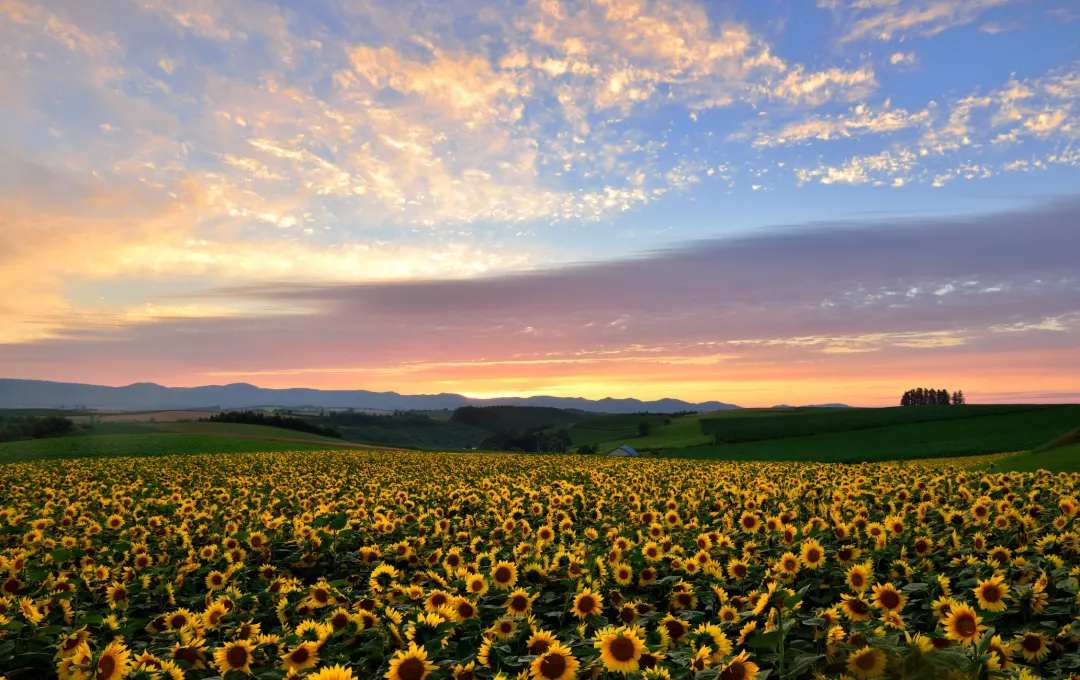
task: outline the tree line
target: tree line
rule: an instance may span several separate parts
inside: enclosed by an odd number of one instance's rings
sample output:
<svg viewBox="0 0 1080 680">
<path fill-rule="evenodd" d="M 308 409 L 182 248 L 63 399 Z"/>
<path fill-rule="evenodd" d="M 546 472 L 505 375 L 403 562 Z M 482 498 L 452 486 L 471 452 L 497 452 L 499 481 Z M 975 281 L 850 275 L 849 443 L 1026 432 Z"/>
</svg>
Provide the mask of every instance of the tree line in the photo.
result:
<svg viewBox="0 0 1080 680">
<path fill-rule="evenodd" d="M 902 406 L 935 405 L 964 405 L 966 401 L 962 390 L 958 390 L 951 393 L 945 389 L 920 388 L 909 389 L 903 395 L 900 404 Z"/>
<path fill-rule="evenodd" d="M 0 432 L 0 442 L 16 441 L 24 439 L 35 439 L 65 436 L 75 431 L 75 422 L 60 416 L 46 416 L 10 417 L 6 423 L 1 415 L 0 422 L 4 424 Z"/>
<path fill-rule="evenodd" d="M 243 410 L 222 412 L 206 418 L 199 418 L 201 422 L 239 423 L 270 426 L 340 439 L 343 438 L 341 432 L 334 428 L 315 424 L 301 418 L 277 413 L 269 414 L 262 411 Z"/>
</svg>

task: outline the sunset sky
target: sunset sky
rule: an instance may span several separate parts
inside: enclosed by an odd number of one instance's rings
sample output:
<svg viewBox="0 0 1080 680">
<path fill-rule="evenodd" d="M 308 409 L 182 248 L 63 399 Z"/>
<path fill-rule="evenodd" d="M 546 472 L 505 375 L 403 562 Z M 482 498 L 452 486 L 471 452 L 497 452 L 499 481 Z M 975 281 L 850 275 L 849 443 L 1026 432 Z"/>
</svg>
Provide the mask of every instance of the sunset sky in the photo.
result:
<svg viewBox="0 0 1080 680">
<path fill-rule="evenodd" d="M 1073 0 L 502 0 L 0 0 L 0 376 L 120 385 L 146 380 L 176 387 L 227 383 L 481 396 L 536 395 L 717 400 L 748 406 L 833 402 L 892 406 L 909 386 L 963 389 L 970 402 L 1080 401 L 1080 4 Z"/>
</svg>

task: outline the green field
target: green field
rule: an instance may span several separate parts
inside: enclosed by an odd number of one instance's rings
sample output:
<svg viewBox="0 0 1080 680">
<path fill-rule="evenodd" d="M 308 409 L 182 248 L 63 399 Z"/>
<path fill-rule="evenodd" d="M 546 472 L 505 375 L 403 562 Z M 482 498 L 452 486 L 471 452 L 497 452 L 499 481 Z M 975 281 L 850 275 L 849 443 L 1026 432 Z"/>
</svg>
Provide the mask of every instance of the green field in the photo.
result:
<svg viewBox="0 0 1080 680">
<path fill-rule="evenodd" d="M 314 443 L 310 444 L 219 436 L 158 433 L 154 434 L 110 434 L 91 436 L 78 436 L 19 441 L 0 444 L 0 463 L 6 463 L 36 460 L 133 456 L 131 457 L 202 453 L 230 453 L 276 451 L 317 450 L 327 448 Z"/>
<path fill-rule="evenodd" d="M 717 437 L 717 443 L 739 443 L 851 431 L 924 422 L 998 416 L 1036 410 L 1062 408 L 1058 405 L 968 405 L 964 406 L 930 406 L 869 409 L 808 409 L 791 412 L 781 411 L 775 418 L 765 418 L 760 416 L 742 417 L 732 415 L 706 418 L 700 422 L 704 434 Z"/>
<path fill-rule="evenodd" d="M 294 430 L 267 426 L 235 423 L 201 422 L 108 422 L 95 424 L 90 429 L 78 429 L 76 436 L 91 437 L 106 435 L 169 433 L 176 434 L 234 436 L 300 439 L 325 442 L 341 442 L 342 440 Z"/>
<path fill-rule="evenodd" d="M 974 455 L 1029 450 L 1072 430 L 1080 423 L 1080 406 L 1067 405 L 1017 411 L 977 417 L 934 420 L 805 436 L 785 436 L 775 439 L 742 443 L 708 445 L 666 450 L 664 456 L 707 459 L 848 462 Z M 786 432 L 781 424 L 788 418 L 778 418 L 776 424 L 780 433 Z M 874 410 L 866 409 L 861 411 L 875 417 Z M 910 407 L 913 412 L 925 407 Z"/>
<path fill-rule="evenodd" d="M 995 472 L 1034 472 L 1040 469 L 1044 469 L 1053 472 L 1080 472 L 1080 443 L 1047 450 L 1023 453 L 1008 457 L 998 462 L 995 467 Z"/>
</svg>

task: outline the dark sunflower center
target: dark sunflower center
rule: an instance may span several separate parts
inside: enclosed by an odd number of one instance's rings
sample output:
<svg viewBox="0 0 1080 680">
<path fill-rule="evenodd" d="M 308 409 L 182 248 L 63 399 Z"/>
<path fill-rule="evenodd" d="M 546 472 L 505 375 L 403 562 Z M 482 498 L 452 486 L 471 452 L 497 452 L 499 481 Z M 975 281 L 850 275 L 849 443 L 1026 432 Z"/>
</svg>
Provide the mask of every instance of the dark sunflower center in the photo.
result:
<svg viewBox="0 0 1080 680">
<path fill-rule="evenodd" d="M 297 664 L 304 664 L 310 657 L 310 653 L 306 647 L 301 647 L 296 649 L 291 656 L 292 661 Z"/>
<path fill-rule="evenodd" d="M 512 598 L 511 603 L 511 607 L 515 610 L 522 611 L 528 606 L 528 602 L 527 598 L 521 595 L 517 595 Z"/>
<path fill-rule="evenodd" d="M 234 646 L 227 651 L 226 656 L 226 660 L 231 668 L 241 668 L 247 664 L 248 660 L 248 652 L 243 646 Z"/>
<path fill-rule="evenodd" d="M 1042 646 L 1042 641 L 1037 635 L 1025 635 L 1022 642 L 1022 647 L 1027 651 L 1031 653 L 1038 652 Z"/>
<path fill-rule="evenodd" d="M 863 601 L 859 599 L 854 600 L 849 600 L 849 607 L 851 611 L 858 615 L 864 614 L 867 612 L 868 608 L 867 604 Z"/>
<path fill-rule="evenodd" d="M 677 600 L 679 604 L 685 607 L 690 605 L 692 600 L 691 595 L 687 593 L 681 593 L 677 596 Z"/>
<path fill-rule="evenodd" d="M 807 553 L 807 562 L 815 563 L 821 559 L 821 555 L 820 551 L 815 548 L 811 548 Z"/>
<path fill-rule="evenodd" d="M 838 556 L 841 561 L 849 561 L 852 557 L 852 553 L 851 549 L 843 548 L 838 552 Z"/>
<path fill-rule="evenodd" d="M 585 596 L 580 599 L 578 606 L 579 610 L 585 613 L 591 612 L 595 607 L 595 600 L 590 596 Z"/>
<path fill-rule="evenodd" d="M 856 572 L 851 575 L 850 581 L 852 585 L 858 587 L 863 585 L 864 581 L 862 574 Z"/>
<path fill-rule="evenodd" d="M 529 649 L 530 654 L 538 656 L 547 651 L 551 644 L 546 640 L 541 639 L 533 642 Z"/>
<path fill-rule="evenodd" d="M 900 603 L 899 595 L 893 591 L 889 590 L 885 590 L 880 595 L 880 601 L 883 607 L 890 609 L 894 609 L 898 607 Z"/>
<path fill-rule="evenodd" d="M 744 680 L 747 676 L 747 668 L 740 662 L 734 662 L 725 669 L 719 676 L 721 680 Z"/>
<path fill-rule="evenodd" d="M 111 654 L 107 654 L 98 661 L 96 678 L 103 679 L 111 677 L 116 668 L 116 659 Z"/>
<path fill-rule="evenodd" d="M 736 565 L 735 570 L 734 568 L 735 573 L 738 578 L 742 578 L 746 576 L 747 570 L 745 565 Z"/>
<path fill-rule="evenodd" d="M 610 643 L 610 650 L 612 655 L 617 661 L 622 662 L 631 660 L 634 656 L 636 648 L 634 643 L 630 640 L 624 637 L 618 637 Z"/>
<path fill-rule="evenodd" d="M 552 653 L 543 658 L 540 665 L 540 674 L 545 678 L 555 680 L 562 677 L 567 667 L 567 663 L 565 658 L 562 654 L 556 653 Z"/>
<path fill-rule="evenodd" d="M 977 630 L 975 620 L 969 615 L 965 614 L 958 617 L 955 621 L 955 625 L 956 629 L 962 636 L 966 637 L 973 636 Z"/>
<path fill-rule="evenodd" d="M 673 620 L 669 620 L 664 625 L 670 637 L 674 640 L 678 639 L 684 635 L 684 628 L 680 622 Z"/>
<path fill-rule="evenodd" d="M 868 652 L 857 657 L 856 656 L 855 665 L 863 671 L 870 671 L 876 666 L 876 660 L 873 654 Z"/>
<path fill-rule="evenodd" d="M 398 668 L 398 675 L 401 680 L 422 680 L 426 669 L 424 663 L 418 659 L 410 657 L 402 662 Z"/>
<path fill-rule="evenodd" d="M 471 604 L 467 603 L 462 603 L 458 608 L 458 612 L 461 617 L 466 619 L 472 617 L 474 613 L 474 609 Z"/>
<path fill-rule="evenodd" d="M 502 566 L 496 570 L 495 575 L 495 580 L 501 583 L 509 581 L 511 577 L 511 571 L 508 567 Z"/>
<path fill-rule="evenodd" d="M 998 587 L 993 585 L 984 586 L 983 593 L 983 598 L 989 603 L 995 603 L 1001 600 L 1002 594 Z"/>
</svg>

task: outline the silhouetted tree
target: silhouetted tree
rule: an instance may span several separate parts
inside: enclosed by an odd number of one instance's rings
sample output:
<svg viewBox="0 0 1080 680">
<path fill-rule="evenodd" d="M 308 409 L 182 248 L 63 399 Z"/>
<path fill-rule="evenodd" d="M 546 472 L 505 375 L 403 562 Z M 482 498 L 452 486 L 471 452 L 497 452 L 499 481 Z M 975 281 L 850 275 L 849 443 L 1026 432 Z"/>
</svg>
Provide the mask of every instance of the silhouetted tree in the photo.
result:
<svg viewBox="0 0 1080 680">
<path fill-rule="evenodd" d="M 908 390 L 902 395 L 900 402 L 900 406 L 964 404 L 964 400 L 962 391 L 956 391 L 951 394 L 947 389 L 936 389 L 919 387 Z"/>
</svg>

